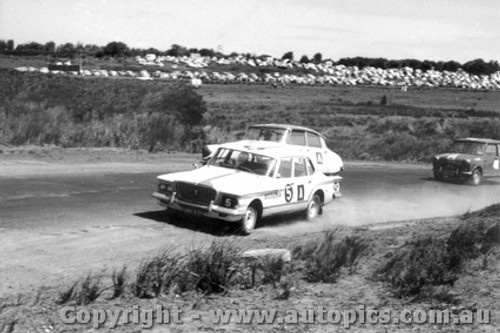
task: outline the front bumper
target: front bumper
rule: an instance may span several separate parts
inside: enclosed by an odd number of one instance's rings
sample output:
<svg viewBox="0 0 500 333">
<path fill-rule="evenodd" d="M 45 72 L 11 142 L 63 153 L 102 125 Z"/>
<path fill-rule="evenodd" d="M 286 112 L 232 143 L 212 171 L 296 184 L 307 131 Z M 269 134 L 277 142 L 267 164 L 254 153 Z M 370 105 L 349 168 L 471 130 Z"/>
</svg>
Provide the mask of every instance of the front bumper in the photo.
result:
<svg viewBox="0 0 500 333">
<path fill-rule="evenodd" d="M 466 170 L 461 170 L 459 166 L 453 168 L 447 167 L 437 166 L 439 167 L 433 167 L 433 172 L 436 173 L 440 174 L 442 177 L 446 178 L 465 177 L 470 176 L 472 175 L 472 171 Z"/>
<path fill-rule="evenodd" d="M 175 191 L 171 196 L 167 196 L 165 193 L 155 192 L 151 195 L 158 200 L 159 204 L 170 209 L 172 209 L 194 216 L 200 216 L 218 219 L 231 222 L 236 222 L 242 219 L 245 212 L 245 208 L 238 208 L 232 209 L 223 207 L 216 205 L 212 201 L 209 206 L 199 205 L 183 201 L 177 198 Z"/>
</svg>

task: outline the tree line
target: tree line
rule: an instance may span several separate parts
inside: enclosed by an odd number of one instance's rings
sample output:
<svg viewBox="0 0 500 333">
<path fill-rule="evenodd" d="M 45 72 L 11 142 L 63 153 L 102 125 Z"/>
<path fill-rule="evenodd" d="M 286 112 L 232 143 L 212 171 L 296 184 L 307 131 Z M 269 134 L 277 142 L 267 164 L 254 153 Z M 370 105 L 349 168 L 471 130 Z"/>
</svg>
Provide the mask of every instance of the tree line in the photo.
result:
<svg viewBox="0 0 500 333">
<path fill-rule="evenodd" d="M 171 49 L 163 50 L 152 48 L 131 48 L 123 42 L 113 41 L 104 46 L 99 46 L 94 44 L 68 43 L 57 45 L 52 41 L 43 44 L 35 42 L 15 45 L 14 40 L 0 40 L 0 54 L 20 56 L 48 56 L 58 58 L 67 58 L 71 59 L 91 57 L 102 58 L 113 58 L 143 56 L 151 52 L 159 56 L 188 56 L 192 54 L 200 54 L 201 56 L 218 57 L 244 56 L 248 58 L 257 58 L 270 57 L 266 55 L 244 54 L 233 52 L 227 55 L 209 48 L 189 48 L 176 44 L 171 45 Z M 409 67 L 415 70 L 427 71 L 433 69 L 439 71 L 450 71 L 455 72 L 461 69 L 471 74 L 480 75 L 489 75 L 500 70 L 498 61 L 491 60 L 487 62 L 482 59 L 475 59 L 462 64 L 455 61 L 437 61 L 410 59 L 394 60 L 383 58 L 370 58 L 360 57 L 342 58 L 336 61 L 328 59 L 324 60 L 322 54 L 318 52 L 311 58 L 304 54 L 300 59 L 300 63 L 313 63 L 318 64 L 328 60 L 334 65 L 356 66 L 362 68 L 369 66 L 384 69 Z M 282 55 L 281 59 L 294 61 L 294 54 L 291 50 Z"/>
</svg>

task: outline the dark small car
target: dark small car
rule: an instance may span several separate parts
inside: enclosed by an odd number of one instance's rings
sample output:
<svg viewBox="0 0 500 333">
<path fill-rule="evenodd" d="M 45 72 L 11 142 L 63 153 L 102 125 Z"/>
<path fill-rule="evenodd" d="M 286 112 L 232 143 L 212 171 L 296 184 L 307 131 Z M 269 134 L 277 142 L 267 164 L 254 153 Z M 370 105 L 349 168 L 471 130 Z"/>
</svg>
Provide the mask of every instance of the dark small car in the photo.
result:
<svg viewBox="0 0 500 333">
<path fill-rule="evenodd" d="M 433 157 L 433 172 L 435 180 L 455 179 L 462 180 L 466 180 L 473 185 L 479 185 L 485 176 L 500 176 L 499 163 L 500 141 L 496 140 L 480 138 L 462 138 L 455 141 L 446 153 L 439 154 Z"/>
</svg>

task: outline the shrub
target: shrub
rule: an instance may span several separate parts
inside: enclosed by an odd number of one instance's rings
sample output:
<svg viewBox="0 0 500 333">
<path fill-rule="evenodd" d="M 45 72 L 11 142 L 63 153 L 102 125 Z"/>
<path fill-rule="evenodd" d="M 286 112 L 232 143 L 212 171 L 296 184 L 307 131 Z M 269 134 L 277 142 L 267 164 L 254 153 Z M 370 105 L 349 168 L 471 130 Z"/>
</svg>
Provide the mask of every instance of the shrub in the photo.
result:
<svg viewBox="0 0 500 333">
<path fill-rule="evenodd" d="M 336 240 L 334 232 L 328 230 L 320 243 L 314 242 L 310 242 L 303 245 L 299 245 L 294 248 L 292 253 L 302 260 L 307 260 L 305 264 L 306 274 L 306 279 L 311 282 L 316 282 L 335 283 L 341 272 L 341 268 L 346 267 L 351 272 L 353 272 L 358 261 L 364 251 L 367 247 L 366 241 L 360 238 L 353 236 L 347 236 L 339 240 Z"/>
<path fill-rule="evenodd" d="M 206 294 L 217 293 L 221 293 L 227 291 L 229 287 L 234 286 L 237 281 L 237 275 L 241 261 L 240 253 L 240 249 L 231 242 L 221 242 L 213 241 L 208 248 L 196 248 L 189 251 L 184 268 L 182 277 L 179 279 L 178 284 L 180 291 L 197 290 Z"/>
<path fill-rule="evenodd" d="M 166 291 L 173 287 L 177 279 L 185 268 L 182 261 L 184 257 L 174 252 L 175 248 L 168 248 L 162 253 L 151 258 L 144 260 L 140 265 L 137 272 L 133 290 L 135 296 L 141 298 L 151 298 L 158 297 L 161 293 Z"/>
<path fill-rule="evenodd" d="M 397 251 L 390 260 L 377 270 L 375 274 L 377 278 L 391 283 L 398 297 L 419 295 L 424 287 L 446 285 L 453 285 L 458 278 L 458 274 L 457 266 L 450 256 L 444 240 L 437 240 L 431 237 L 427 237 L 408 244 L 403 248 Z"/>
</svg>

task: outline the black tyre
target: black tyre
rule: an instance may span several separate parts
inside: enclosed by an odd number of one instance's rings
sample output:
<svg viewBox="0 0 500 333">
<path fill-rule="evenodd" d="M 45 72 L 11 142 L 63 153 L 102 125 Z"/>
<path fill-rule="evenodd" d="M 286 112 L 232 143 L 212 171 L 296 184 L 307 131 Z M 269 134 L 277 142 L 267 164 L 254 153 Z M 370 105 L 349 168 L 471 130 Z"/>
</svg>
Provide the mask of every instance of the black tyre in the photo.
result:
<svg viewBox="0 0 500 333">
<path fill-rule="evenodd" d="M 482 181 L 482 173 L 479 169 L 475 169 L 472 174 L 470 178 L 470 184 L 474 186 L 479 186 Z"/>
<path fill-rule="evenodd" d="M 433 171 L 434 179 L 438 181 L 441 181 L 443 178 L 442 173 L 438 171 Z"/>
<path fill-rule="evenodd" d="M 321 200 L 318 194 L 314 194 L 310 201 L 309 202 L 307 208 L 305 212 L 305 217 L 308 221 L 315 218 L 320 214 L 321 210 Z"/>
</svg>

